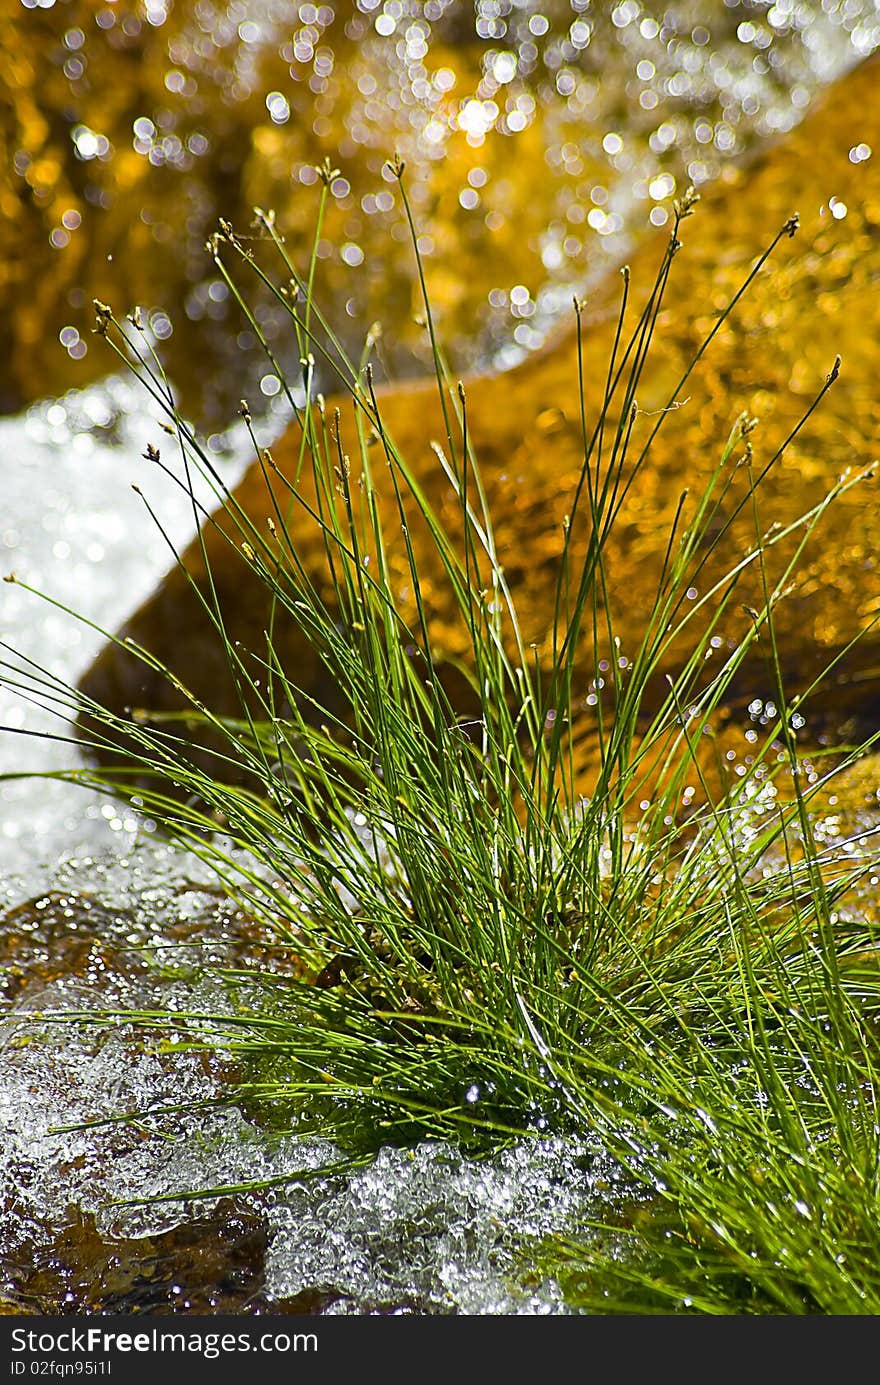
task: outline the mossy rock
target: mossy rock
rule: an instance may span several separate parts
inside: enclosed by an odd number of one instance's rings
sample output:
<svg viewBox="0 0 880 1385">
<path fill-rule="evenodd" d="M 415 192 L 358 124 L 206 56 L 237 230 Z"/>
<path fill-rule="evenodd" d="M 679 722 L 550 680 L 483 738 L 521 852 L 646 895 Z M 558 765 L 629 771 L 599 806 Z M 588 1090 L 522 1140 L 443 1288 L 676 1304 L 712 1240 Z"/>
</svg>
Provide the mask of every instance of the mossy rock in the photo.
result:
<svg viewBox="0 0 880 1385">
<path fill-rule="evenodd" d="M 643 633 L 680 494 L 699 496 L 741 411 L 760 420 L 752 439 L 758 473 L 792 434 L 783 456 L 760 486 L 760 530 L 787 524 L 822 500 L 841 473 L 875 461 L 880 414 L 877 380 L 880 332 L 880 107 L 875 98 L 880 62 L 871 58 L 833 87 L 800 126 L 748 166 L 730 172 L 706 192 L 693 217 L 686 220 L 640 395 L 631 456 L 656 424 L 656 412 L 674 401 L 614 527 L 607 550 L 611 615 L 625 654 L 633 652 Z M 482 472 L 499 549 L 526 641 L 548 656 L 558 562 L 583 454 L 575 333 L 571 330 L 541 355 L 508 372 L 476 378 L 467 384 L 468 429 Z M 788 690 L 801 690 L 864 629 L 864 638 L 836 667 L 812 701 L 813 717 L 838 729 L 852 716 L 872 726 L 880 676 L 880 636 L 870 625 L 880 612 L 874 483 L 867 479 L 831 504 L 802 556 L 791 589 L 776 611 L 777 638 Z M 225 656 L 181 569 L 174 569 L 122 631 L 166 662 L 197 698 L 222 711 L 236 706 Z M 436 384 L 392 386 L 380 395 L 383 424 L 451 533 L 461 535 L 459 506 L 431 444 L 445 440 Z M 229 637 L 263 658 L 268 602 L 221 516 L 202 532 Z M 85 692 L 111 708 L 176 706 L 180 695 L 118 644 L 106 648 L 82 681 Z M 425 528 L 412 522 L 435 654 L 454 661 L 467 654 L 468 634 Z M 613 274 L 588 304 L 582 335 L 587 419 L 595 420 L 616 327 L 621 279 Z M 718 525 L 732 519 L 698 577 L 701 593 L 756 543 L 751 503 L 732 515 L 748 491 L 748 472 L 739 467 Z M 297 628 L 276 629 L 276 643 L 294 680 L 321 703 L 335 698 L 318 659 Z M 780 243 L 677 397 L 673 394 L 702 341 L 766 247 L 796 210 L 800 215 L 800 232 Z M 747 608 L 761 605 L 760 575 L 753 563 L 725 615 L 713 670 L 752 620 Z M 405 610 L 410 579 L 387 467 L 374 467 L 390 543 L 390 564 Z M 297 555 L 320 590 L 330 591 L 323 543 L 317 526 L 300 512 L 293 529 Z M 632 258 L 630 325 L 649 292 L 665 249 L 663 234 L 649 239 Z M 254 465 L 234 496 L 259 526 L 273 508 L 262 472 Z M 732 699 L 774 692 L 761 642 L 731 691 Z M 593 650 L 584 644 L 574 684 L 586 746 L 595 722 L 585 702 L 594 668 Z M 343 451 L 358 456 L 352 404 L 343 398 L 328 400 L 328 414 L 340 408 Z M 300 434 L 294 429 L 271 449 L 277 466 L 290 475 L 296 463 Z M 776 580 L 801 537 L 800 531 L 768 552 L 769 580 Z M 838 354 L 844 359 L 840 377 L 799 431 Z M 195 543 L 184 560 L 202 590 L 206 582 L 201 546 Z M 682 667 L 694 637 L 689 631 L 669 653 L 668 673 Z M 575 562 L 586 541 L 586 528 L 574 538 Z M 875 156 L 856 154 L 858 145 L 879 150 Z"/>
</svg>

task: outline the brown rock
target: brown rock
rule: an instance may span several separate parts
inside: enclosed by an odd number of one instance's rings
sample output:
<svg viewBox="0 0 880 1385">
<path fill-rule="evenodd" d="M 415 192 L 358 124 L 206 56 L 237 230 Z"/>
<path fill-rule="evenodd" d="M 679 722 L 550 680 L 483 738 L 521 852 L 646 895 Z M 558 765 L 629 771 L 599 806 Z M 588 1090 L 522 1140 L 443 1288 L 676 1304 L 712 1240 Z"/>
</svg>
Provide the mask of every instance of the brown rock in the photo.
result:
<svg viewBox="0 0 880 1385">
<path fill-rule="evenodd" d="M 880 64 L 875 57 L 840 81 L 799 127 L 758 160 L 709 189 L 693 217 L 686 220 L 643 381 L 630 456 L 635 458 L 658 419 L 652 413 L 675 401 L 614 526 L 607 550 L 610 611 L 625 653 L 634 653 L 653 597 L 672 519 L 683 488 L 698 497 L 741 410 L 756 416 L 755 467 L 759 472 L 793 432 L 822 386 L 838 352 L 843 358 L 842 375 L 761 486 L 760 528 L 785 524 L 819 502 L 846 467 L 861 468 L 876 457 L 880 405 L 876 384 L 880 317 L 880 104 L 875 100 Z M 511 372 L 473 379 L 467 387 L 468 429 L 481 469 L 506 578 L 515 595 L 523 636 L 547 654 L 564 517 L 569 513 L 583 455 L 574 332 L 567 332 L 555 346 Z M 874 490 L 867 481 L 836 500 L 803 553 L 793 591 L 777 610 L 778 641 L 789 689 L 801 689 L 880 612 Z M 169 664 L 194 695 L 217 709 L 232 711 L 237 701 L 221 644 L 176 568 L 122 631 Z M 383 424 L 451 534 L 461 533 L 459 506 L 431 445 L 446 440 L 434 382 L 388 389 L 380 397 Z M 227 633 L 246 650 L 264 658 L 267 601 L 221 518 L 203 532 Z M 180 694 L 123 648 L 110 645 L 86 674 L 83 690 L 110 708 L 177 706 Z M 824 718 L 839 723 L 854 710 L 871 722 L 880 676 L 880 636 L 873 630 L 835 669 L 819 704 Z M 436 653 L 467 658 L 467 632 L 425 527 L 412 524 Z M 587 422 L 595 424 L 616 325 L 621 280 L 615 275 L 590 302 L 583 332 Z M 756 542 L 750 502 L 734 517 L 735 506 L 747 496 L 747 472 L 740 468 L 716 518 L 716 533 L 732 520 L 695 581 L 702 593 Z M 290 624 L 275 633 L 288 671 L 310 696 L 332 704 L 336 694 L 303 634 Z M 697 349 L 756 261 L 795 210 L 802 226 L 793 240 L 785 236 L 678 395 L 673 394 Z M 409 578 L 388 471 L 376 446 L 371 450 L 395 584 L 405 608 Z M 326 558 L 318 527 L 300 508 L 292 523 L 296 554 L 320 591 L 329 593 Z M 665 245 L 662 233 L 634 255 L 628 328 L 650 290 Z M 741 605 L 761 605 L 759 573 L 751 568 L 719 631 L 727 642 L 738 639 L 750 620 Z M 264 477 L 254 466 L 234 496 L 263 532 L 272 505 Z M 773 692 L 765 661 L 759 654 L 747 665 L 734 693 Z M 343 450 L 358 457 L 351 401 L 329 400 L 328 415 L 340 407 Z M 291 475 L 299 447 L 299 429 L 290 431 L 272 450 L 279 469 Z M 585 697 L 594 669 L 594 651 L 585 642 L 575 678 L 575 702 Z M 770 578 L 779 576 L 800 534 L 769 554 Z M 186 553 L 186 565 L 203 591 L 206 587 L 203 557 L 197 543 Z M 682 666 L 693 638 L 689 630 L 669 653 L 669 672 Z M 314 505 L 314 486 L 303 480 L 299 493 Z M 583 555 L 587 530 L 584 524 L 573 549 Z"/>
</svg>

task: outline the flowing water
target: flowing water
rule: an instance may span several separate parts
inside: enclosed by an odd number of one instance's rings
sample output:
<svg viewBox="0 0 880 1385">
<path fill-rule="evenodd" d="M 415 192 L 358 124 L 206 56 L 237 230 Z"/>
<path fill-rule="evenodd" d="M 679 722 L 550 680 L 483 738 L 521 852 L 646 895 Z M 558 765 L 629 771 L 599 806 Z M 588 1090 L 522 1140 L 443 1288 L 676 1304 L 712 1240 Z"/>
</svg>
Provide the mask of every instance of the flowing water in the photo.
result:
<svg viewBox="0 0 880 1385">
<path fill-rule="evenodd" d="M 178 1310 L 378 1312 L 551 1313 L 566 1311 L 554 1282 L 535 1279 L 527 1253 L 549 1235 L 572 1228 L 615 1190 L 616 1170 L 600 1151 L 557 1140 L 534 1141 L 477 1163 L 440 1144 L 383 1153 L 357 1172 L 284 1183 L 268 1194 L 123 1206 L 118 1203 L 308 1171 L 333 1160 L 333 1151 L 319 1139 L 270 1139 L 235 1109 L 204 1107 L 223 1087 L 223 1054 L 211 1062 L 145 1048 L 121 1025 L 104 1034 L 42 1025 L 41 1010 L 150 1005 L 223 1007 L 227 1000 L 199 974 L 207 938 L 212 961 L 247 955 L 246 927 L 216 895 L 199 862 L 160 843 L 143 824 L 77 787 L 37 777 L 4 784 L 0 793 L 0 983 L 10 1017 L 0 1047 L 0 1293 L 11 1310 Z M 357 13 L 369 28 L 356 56 L 362 100 L 415 88 L 415 104 L 390 101 L 400 133 L 444 149 L 463 220 L 489 197 L 483 191 L 544 101 L 545 130 L 588 112 L 590 140 L 550 139 L 531 284 L 482 284 L 481 350 L 507 359 L 539 345 L 573 285 L 588 277 L 583 244 L 590 238 L 591 267 L 610 261 L 645 222 L 661 225 L 673 187 L 669 149 L 678 149 L 679 178 L 716 175 L 727 154 L 785 130 L 821 85 L 880 43 L 878 12 L 866 3 L 726 6 L 725 46 L 714 41 L 694 5 L 680 7 L 675 40 L 639 4 L 623 0 L 603 29 L 582 4 L 569 14 L 564 38 L 537 6 L 479 5 L 482 47 L 472 88 L 451 108 L 441 80 L 420 93 L 426 66 L 466 86 L 466 61 L 458 74 L 447 5 L 419 6 L 395 59 L 389 47 L 405 7 L 363 3 Z M 141 457 L 157 425 L 138 388 L 116 377 L 87 384 L 0 421 L 2 567 L 21 581 L 1 588 L 4 652 L 35 660 L 61 681 L 76 681 L 111 629 L 148 593 L 194 525 L 190 501 Z M 7 687 L 0 691 L 0 770 L 49 772 L 78 762 L 66 726 Z M 259 18 L 262 48 L 277 41 L 272 6 L 230 6 L 244 56 Z M 234 430 L 212 433 L 211 447 L 230 482 L 248 460 L 247 440 Z M 201 278 L 185 312 L 225 336 L 223 299 Z M 270 379 L 263 375 L 266 437 L 285 422 Z M 603 90 L 590 67 L 590 41 L 618 63 Z M 375 150 L 372 117 L 355 104 L 344 119 Z M 481 220 L 481 237 L 510 226 L 512 214 L 497 205 Z M 327 27 L 329 7 L 302 6 L 302 28 Z M 87 1124 L 132 1110 L 145 1113 L 136 1124 Z M 135 482 L 160 514 L 167 538 L 152 525 Z M 141 156 L 158 164 L 157 122 Z M 237 399 L 235 376 L 220 373 L 218 390 Z M 349 309 L 360 319 L 373 303 L 366 291 Z M 382 214 L 379 202 L 360 205 L 362 223 Z M 657 104 L 672 101 L 674 119 L 655 119 Z M 583 177 L 591 182 L 585 215 L 577 190 Z M 83 48 L 72 28 L 66 31 L 68 56 Z M 349 269 L 363 252 L 351 228 Z M 93 148 L 81 133 L 79 161 L 90 162 Z M 471 161 L 453 168 L 459 138 Z M 459 224 L 454 250 L 459 255 L 470 233 Z M 285 133 L 277 100 L 269 126 Z M 95 624 L 76 622 L 62 607 L 70 605 Z M 513 179 L 506 195 L 511 205 L 523 190 Z M 191 1101 L 186 1115 L 162 1110 Z M 605 160 L 602 178 L 587 157 Z"/>
</svg>

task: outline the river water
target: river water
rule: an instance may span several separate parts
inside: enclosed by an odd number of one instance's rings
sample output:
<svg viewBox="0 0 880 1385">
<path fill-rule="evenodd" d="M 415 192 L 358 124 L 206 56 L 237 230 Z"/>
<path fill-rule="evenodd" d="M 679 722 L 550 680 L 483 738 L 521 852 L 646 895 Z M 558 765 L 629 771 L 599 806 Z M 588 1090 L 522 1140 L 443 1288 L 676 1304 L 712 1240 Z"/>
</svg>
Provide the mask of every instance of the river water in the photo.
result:
<svg viewBox="0 0 880 1385">
<path fill-rule="evenodd" d="M 553 1139 L 519 1146 L 477 1165 L 442 1145 L 383 1151 L 370 1167 L 348 1175 L 308 1180 L 230 1206 L 204 1200 L 121 1209 L 115 1203 L 313 1169 L 333 1158 L 325 1142 L 290 1138 L 272 1142 L 235 1109 L 162 1114 L 163 1105 L 211 1100 L 221 1079 L 215 1065 L 138 1049 L 125 1029 L 99 1039 L 67 1030 L 44 1031 L 37 1014 L 47 1008 L 226 1003 L 197 973 L 200 942 L 207 934 L 218 957 L 238 947 L 236 920 L 218 901 L 200 863 L 160 843 L 141 823 L 80 788 L 37 777 L 0 785 L 0 899 L 6 909 L 1 970 L 12 1018 L 0 1039 L 0 1298 L 45 1312 L 86 1307 L 315 1307 L 332 1312 L 376 1311 L 538 1313 L 566 1311 L 553 1281 L 533 1284 L 521 1260 L 522 1248 L 575 1225 L 615 1183 L 615 1169 L 599 1152 Z M 0 565 L 20 580 L 0 589 L 2 636 L 9 663 L 31 658 L 65 683 L 75 682 L 110 631 L 148 594 L 171 560 L 166 539 L 156 531 L 131 484 L 142 486 L 174 545 L 185 543 L 193 529 L 190 501 L 141 456 L 156 434 L 156 421 L 137 385 L 116 377 L 95 382 L 0 421 Z M 875 7 L 776 3 L 764 17 L 772 28 L 799 18 L 814 39 L 799 49 L 790 84 L 821 86 L 880 42 Z M 0 772 L 49 772 L 77 763 L 77 748 L 65 738 L 70 728 L 20 695 L 9 667 L 0 695 Z M 206 1289 L 202 1271 L 181 1259 L 181 1228 L 194 1227 L 207 1245 L 222 1246 L 236 1217 L 255 1245 L 235 1267 L 240 1289 Z M 226 481 L 234 480 L 248 460 L 247 441 L 234 430 L 211 440 Z M 126 1111 L 153 1111 L 138 1124 L 53 1132 Z M 168 976 L 160 963 L 170 945 L 190 950 L 191 974 Z M 150 1243 L 160 1269 L 147 1276 L 132 1246 Z M 265 441 L 284 424 L 283 411 L 266 402 Z M 618 249 L 631 231 L 625 217 L 644 208 L 621 200 Z M 106 1246 L 126 1246 L 114 1279 L 107 1266 Z M 52 602 L 72 607 L 91 623 L 76 620 Z M 45 592 L 49 602 L 27 592 L 21 582 Z"/>
</svg>

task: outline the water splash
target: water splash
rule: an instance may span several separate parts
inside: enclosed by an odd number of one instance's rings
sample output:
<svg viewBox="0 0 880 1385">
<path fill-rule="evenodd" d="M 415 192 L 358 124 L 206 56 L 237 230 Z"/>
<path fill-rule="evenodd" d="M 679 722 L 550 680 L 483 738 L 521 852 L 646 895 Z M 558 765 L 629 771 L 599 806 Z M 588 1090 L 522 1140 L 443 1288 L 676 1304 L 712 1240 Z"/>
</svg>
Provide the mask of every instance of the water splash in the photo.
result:
<svg viewBox="0 0 880 1385">
<path fill-rule="evenodd" d="M 118 936 L 107 943 L 103 918 L 95 921 L 105 962 L 51 982 L 30 984 L 3 1027 L 0 1051 L 0 1237 L 7 1265 L 44 1259 L 63 1233 L 72 1246 L 84 1217 L 110 1250 L 134 1238 L 154 1238 L 209 1217 L 217 1199 L 159 1200 L 213 1187 L 227 1187 L 325 1169 L 340 1157 L 327 1140 L 266 1134 L 234 1107 L 210 1104 L 225 1095 L 219 1052 L 210 1057 L 162 1052 L 125 1023 L 83 1032 L 43 1021 L 47 1011 L 144 1006 L 222 1012 L 229 1001 L 217 983 L 181 978 L 178 952 L 172 978 L 157 964 L 156 951 L 179 941 L 181 921 L 201 935 L 218 925 L 193 890 L 180 910 L 179 877 L 171 875 L 163 885 L 127 886 L 135 917 L 118 914 Z M 310 1296 L 333 1312 L 558 1313 L 566 1310 L 556 1283 L 536 1276 L 530 1259 L 546 1236 L 575 1229 L 589 1211 L 596 1212 L 618 1176 L 614 1162 L 581 1140 L 546 1139 L 523 1142 L 485 1160 L 468 1160 L 449 1144 L 427 1143 L 410 1150 L 383 1149 L 369 1166 L 348 1174 L 305 1178 L 238 1199 L 238 1206 L 266 1232 L 265 1264 L 255 1269 L 270 1304 Z M 122 870 L 111 864 L 104 884 L 114 886 Z M 63 909 L 55 895 L 37 917 Z"/>
</svg>

